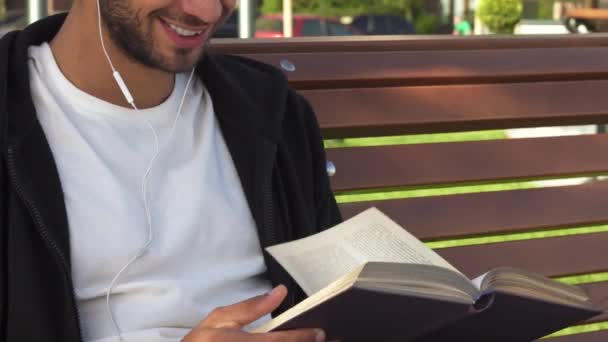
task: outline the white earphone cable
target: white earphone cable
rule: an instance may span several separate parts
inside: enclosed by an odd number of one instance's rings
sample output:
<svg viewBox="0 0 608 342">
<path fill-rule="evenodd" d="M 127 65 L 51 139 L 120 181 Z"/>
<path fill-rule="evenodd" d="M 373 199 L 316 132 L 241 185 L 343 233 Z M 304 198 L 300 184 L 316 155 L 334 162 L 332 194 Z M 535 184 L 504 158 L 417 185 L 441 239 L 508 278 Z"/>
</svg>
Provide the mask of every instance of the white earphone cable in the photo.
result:
<svg viewBox="0 0 608 342">
<path fill-rule="evenodd" d="M 102 23 L 101 16 L 100 1 L 98 0 L 95 2 L 97 3 L 98 17 L 98 28 L 100 39 L 102 49 L 110 66 L 113 72 L 117 71 L 116 70 L 113 64 L 105 47 L 105 46 L 102 34 Z"/>
<path fill-rule="evenodd" d="M 154 235 L 150 209 L 148 204 L 147 191 L 150 173 L 155 162 L 161 151 L 161 148 L 158 135 L 151 122 L 145 120 L 153 135 L 154 139 L 155 151 L 142 178 L 142 185 L 141 189 L 148 228 L 146 242 L 137 252 L 120 270 L 112 280 L 108 287 L 106 294 L 106 309 L 119 340 L 123 342 L 122 334 L 113 314 L 110 301 L 113 290 L 121 275 L 136 261 L 145 253 L 153 241 Z M 111 68 L 114 77 L 125 98 L 135 111 L 140 112 L 135 104 L 134 100 L 121 76 L 115 68 L 105 47 L 102 31 L 100 1 L 97 0 L 98 18 L 99 33 L 102 49 Z M 178 120 L 181 115 L 185 100 L 195 73 L 196 68 L 193 68 L 191 72 L 188 80 L 173 123 L 168 139 L 169 142 L 173 136 Z"/>
<path fill-rule="evenodd" d="M 151 214 L 148 201 L 148 193 L 147 189 L 149 181 L 149 176 L 155 161 L 161 152 L 158 134 L 150 122 L 147 119 L 146 121 L 154 137 L 155 145 L 155 153 L 151 159 L 142 180 L 142 194 L 148 229 L 146 242 L 130 260 L 121 269 L 114 277 L 109 286 L 106 296 L 106 301 L 107 311 L 109 315 L 116 332 L 122 342 L 123 341 L 120 329 L 111 310 L 110 298 L 113 290 L 121 275 L 136 261 L 145 253 L 153 241 L 154 235 Z M 192 80 L 196 70 L 193 69 L 188 80 L 185 91 L 180 103 L 177 114 L 174 120 L 168 140 L 170 140 L 174 133 L 178 120 L 181 115 L 184 102 Z"/>
</svg>

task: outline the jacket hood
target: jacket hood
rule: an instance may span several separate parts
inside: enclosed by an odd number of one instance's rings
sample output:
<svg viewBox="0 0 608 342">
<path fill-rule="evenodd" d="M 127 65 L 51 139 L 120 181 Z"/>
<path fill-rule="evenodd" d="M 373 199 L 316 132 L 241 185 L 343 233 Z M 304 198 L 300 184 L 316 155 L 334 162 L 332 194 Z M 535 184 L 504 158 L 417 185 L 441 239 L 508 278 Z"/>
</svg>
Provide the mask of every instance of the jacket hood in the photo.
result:
<svg viewBox="0 0 608 342">
<path fill-rule="evenodd" d="M 222 123 L 249 135 L 261 136 L 273 143 L 281 138 L 281 130 L 287 97 L 289 92 L 286 78 L 280 70 L 268 65 L 255 61 L 239 57 L 205 53 L 197 67 L 197 71 L 211 96 L 218 118 Z M 65 13 L 48 17 L 37 22 L 20 31 L 14 31 L 7 34 L 0 40 L 0 110 L 8 114 L 8 144 L 17 145 L 38 124 L 30 92 L 28 58 L 28 47 L 40 45 L 45 42 L 50 42 L 60 29 L 67 15 Z"/>
</svg>

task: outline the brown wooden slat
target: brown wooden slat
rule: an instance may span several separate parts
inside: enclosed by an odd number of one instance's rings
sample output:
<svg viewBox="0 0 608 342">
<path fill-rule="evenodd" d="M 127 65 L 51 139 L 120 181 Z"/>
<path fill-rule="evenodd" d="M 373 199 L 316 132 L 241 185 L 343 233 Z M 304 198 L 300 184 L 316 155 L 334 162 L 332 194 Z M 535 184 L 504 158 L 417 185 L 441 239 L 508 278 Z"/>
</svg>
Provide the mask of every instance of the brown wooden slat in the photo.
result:
<svg viewBox="0 0 608 342">
<path fill-rule="evenodd" d="M 325 138 L 336 138 L 458 131 L 523 127 L 533 127 L 574 124 L 608 123 L 608 98 L 604 89 L 608 89 L 608 81 L 603 81 L 585 81 L 480 85 L 427 86 L 412 87 L 312 90 L 300 92 L 311 102 L 318 117 Z"/>
<path fill-rule="evenodd" d="M 553 35 L 513 36 L 479 36 L 461 37 L 431 36 L 418 35 L 412 36 L 366 36 L 344 37 L 315 37 L 280 39 L 213 39 L 210 48 L 211 52 L 235 54 L 272 53 L 333 52 L 358 52 L 377 51 L 456 50 L 489 49 L 540 48 L 570 47 L 575 48 L 594 46 L 608 46 L 607 34 L 595 34 L 591 35 Z"/>
<path fill-rule="evenodd" d="M 601 157 L 608 151 L 608 135 L 595 135 L 496 140 L 449 143 L 421 144 L 377 147 L 331 149 L 327 151 L 328 159 L 336 165 L 337 173 L 331 178 L 332 188 L 338 192 L 355 190 L 449 184 L 454 183 L 506 180 L 510 179 L 567 176 L 598 173 L 608 171 L 608 158 Z"/>
<path fill-rule="evenodd" d="M 339 205 L 345 219 L 363 211 L 371 206 L 375 206 L 420 239 L 433 240 L 509 232 L 519 232 L 545 228 L 555 228 L 608 223 L 608 211 L 606 203 L 608 196 L 608 182 L 603 181 L 582 185 L 507 191 L 406 199 L 346 204 Z"/>
<path fill-rule="evenodd" d="M 608 321 L 608 281 L 606 282 L 601 282 L 588 284 L 578 285 L 586 292 L 590 299 L 590 301 L 600 309 L 605 311 L 605 313 L 593 318 L 585 323 L 595 323 L 599 322 Z"/>
<path fill-rule="evenodd" d="M 585 284 L 579 285 L 588 295 L 591 302 L 595 304 L 599 309 L 608 310 L 608 305 L 607 301 L 608 297 L 608 282 L 598 282 L 600 283 Z M 608 340 L 608 335 L 602 334 L 594 336 L 592 332 L 587 334 L 582 334 L 570 337 L 566 339 L 558 338 L 547 340 L 550 341 L 560 342 L 569 341 L 605 341 L 597 339 L 601 336 Z M 582 324 L 588 324 L 608 321 L 608 313 L 604 313 L 589 320 Z"/>
<path fill-rule="evenodd" d="M 599 331 L 588 333 L 572 335 L 565 336 L 548 339 L 539 340 L 539 341 L 562 342 L 604 342 L 608 341 L 608 330 Z"/>
<path fill-rule="evenodd" d="M 282 60 L 288 60 L 298 68 L 287 74 L 293 87 L 300 89 L 370 87 L 408 85 L 421 85 L 514 82 L 523 81 L 573 80 L 606 78 L 608 74 L 608 47 L 582 47 L 575 49 L 571 48 L 488 50 L 401 51 L 387 52 L 364 52 L 354 53 L 346 52 L 285 54 L 286 53 L 246 55 L 279 68 Z"/>
<path fill-rule="evenodd" d="M 524 269 L 552 277 L 576 274 L 584 274 L 608 271 L 608 260 L 606 254 L 608 243 L 608 233 L 597 233 L 564 237 L 540 239 L 461 247 L 448 248 L 436 250 L 439 254 L 468 276 L 476 277 L 495 267 L 508 266 Z"/>
</svg>

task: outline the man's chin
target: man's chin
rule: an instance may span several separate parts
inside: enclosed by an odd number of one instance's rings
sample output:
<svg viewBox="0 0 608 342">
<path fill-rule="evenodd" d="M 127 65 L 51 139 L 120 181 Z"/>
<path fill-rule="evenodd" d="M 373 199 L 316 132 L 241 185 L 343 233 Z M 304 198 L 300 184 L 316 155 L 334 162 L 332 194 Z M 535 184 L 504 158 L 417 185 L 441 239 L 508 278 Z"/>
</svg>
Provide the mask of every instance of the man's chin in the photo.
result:
<svg viewBox="0 0 608 342">
<path fill-rule="evenodd" d="M 163 63 L 158 63 L 158 68 L 164 71 L 172 73 L 178 73 L 191 71 L 193 67 L 195 67 L 200 61 L 202 57 L 202 53 L 193 57 L 185 58 L 182 56 L 170 59 L 164 59 Z"/>
<path fill-rule="evenodd" d="M 171 60 L 171 70 L 176 73 L 189 71 L 199 63 L 204 53 L 204 48 L 201 48 L 196 51 L 187 51 L 179 50 L 176 52 Z"/>
</svg>

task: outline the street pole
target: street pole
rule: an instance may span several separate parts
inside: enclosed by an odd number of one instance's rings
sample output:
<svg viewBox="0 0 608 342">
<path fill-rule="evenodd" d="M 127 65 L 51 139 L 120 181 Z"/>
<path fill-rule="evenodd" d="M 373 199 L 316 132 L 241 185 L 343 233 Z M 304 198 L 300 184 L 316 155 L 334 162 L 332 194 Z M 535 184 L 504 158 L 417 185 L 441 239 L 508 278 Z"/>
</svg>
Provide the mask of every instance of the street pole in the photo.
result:
<svg viewBox="0 0 608 342">
<path fill-rule="evenodd" d="M 288 37 L 288 38 L 293 36 L 293 15 L 292 0 L 283 0 L 283 31 L 284 37 Z"/>
<path fill-rule="evenodd" d="M 47 16 L 47 0 L 27 0 L 27 21 L 29 25 L 34 22 Z"/>
<path fill-rule="evenodd" d="M 241 0 L 239 7 L 239 38 L 251 38 L 254 36 L 255 22 L 256 0 Z"/>
<path fill-rule="evenodd" d="M 454 22 L 455 16 L 456 15 L 455 10 L 456 8 L 455 4 L 455 0 L 450 0 L 449 5 L 449 12 L 450 22 L 453 26 Z"/>
</svg>

